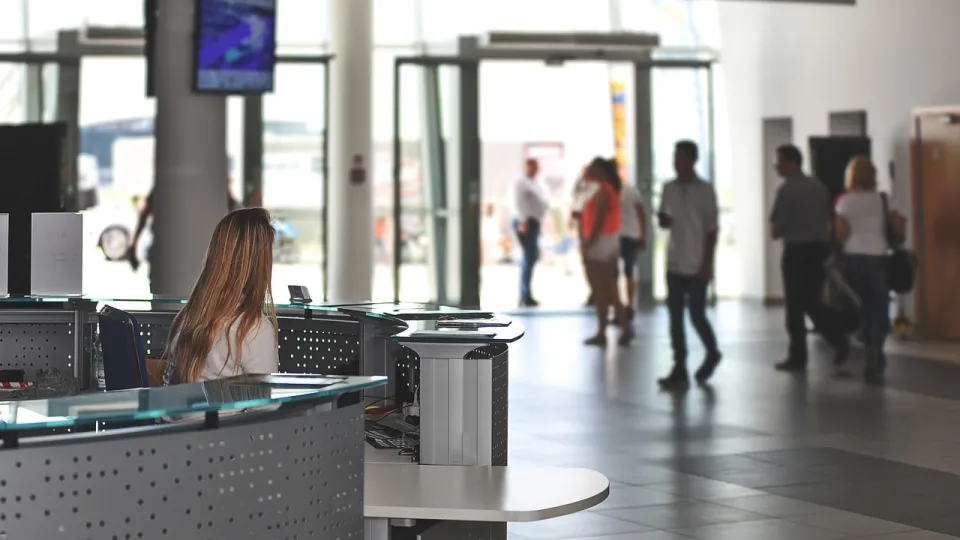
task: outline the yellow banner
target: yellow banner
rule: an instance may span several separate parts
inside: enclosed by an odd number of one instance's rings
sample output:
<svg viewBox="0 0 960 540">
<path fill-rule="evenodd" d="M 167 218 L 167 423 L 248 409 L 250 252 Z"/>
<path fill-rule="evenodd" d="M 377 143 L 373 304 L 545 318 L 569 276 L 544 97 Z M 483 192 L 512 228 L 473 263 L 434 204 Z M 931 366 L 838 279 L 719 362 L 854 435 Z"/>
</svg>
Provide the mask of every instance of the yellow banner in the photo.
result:
<svg viewBox="0 0 960 540">
<path fill-rule="evenodd" d="M 624 82 L 620 81 L 611 81 L 610 85 L 611 89 L 611 98 L 613 125 L 614 149 L 614 154 L 620 169 L 621 178 L 626 178 L 627 152 L 627 123 L 626 100 L 626 86 Z"/>
</svg>

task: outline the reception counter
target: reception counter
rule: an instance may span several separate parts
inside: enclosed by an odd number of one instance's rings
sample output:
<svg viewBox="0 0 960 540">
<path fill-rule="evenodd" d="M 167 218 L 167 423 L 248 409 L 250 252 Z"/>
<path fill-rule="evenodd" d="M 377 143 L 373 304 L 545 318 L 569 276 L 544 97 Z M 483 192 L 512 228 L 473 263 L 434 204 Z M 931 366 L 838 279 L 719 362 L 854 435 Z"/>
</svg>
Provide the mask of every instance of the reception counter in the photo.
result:
<svg viewBox="0 0 960 540">
<path fill-rule="evenodd" d="M 487 312 L 436 306 L 368 302 L 351 304 L 278 304 L 279 372 L 347 377 L 326 389 L 270 388 L 269 397 L 251 395 L 254 385 L 237 381 L 2 404 L 0 412 L 7 424 L 0 434 L 7 443 L 0 457 L 0 489 L 17 488 L 0 501 L 0 538 L 366 538 L 373 540 L 404 538 L 420 530 L 426 539 L 506 539 L 506 522 L 545 519 L 588 508 L 606 498 L 610 483 L 593 471 L 525 470 L 508 466 L 509 345 L 524 336 L 523 324 Z M 137 318 L 147 358 L 161 358 L 171 323 L 185 301 L 171 298 L 0 298 L 0 369 L 23 369 L 27 381 L 52 368 L 74 374 L 86 392 L 93 386 L 92 347 L 98 308 L 106 303 Z M 384 486 L 399 478 L 411 485 L 381 489 L 363 505 L 364 459 L 362 399 L 384 407 L 417 426 L 419 449 L 413 460 L 405 456 L 402 470 L 383 466 L 384 457 L 396 458 L 397 450 L 381 450 L 367 466 L 367 485 Z M 533 478 L 536 485 L 555 479 L 568 479 L 571 490 L 540 494 L 524 506 L 525 484 Z M 447 482 L 461 490 L 450 494 L 452 508 L 439 503 L 438 493 L 404 501 L 404 490 L 423 490 Z M 88 430 L 107 421 L 109 432 L 24 437 L 48 428 Z M 117 425 L 184 416 L 188 418 L 174 423 L 116 429 Z M 11 531 L 42 531 L 42 535 L 16 536 Z M 222 414 L 237 409 L 252 409 L 243 414 Z M 475 478 L 485 479 L 482 485 L 467 485 Z"/>
<path fill-rule="evenodd" d="M 273 383 L 261 376 L 247 376 L 202 383 L 20 402 L 0 402 L 0 432 L 5 442 L 0 454 L 0 537 L 8 539 L 211 538 L 363 538 L 363 407 L 345 396 L 386 384 L 384 377 L 346 377 L 322 388 Z M 102 432 L 36 436 L 52 428 L 79 427 L 105 422 L 135 426 Z"/>
</svg>

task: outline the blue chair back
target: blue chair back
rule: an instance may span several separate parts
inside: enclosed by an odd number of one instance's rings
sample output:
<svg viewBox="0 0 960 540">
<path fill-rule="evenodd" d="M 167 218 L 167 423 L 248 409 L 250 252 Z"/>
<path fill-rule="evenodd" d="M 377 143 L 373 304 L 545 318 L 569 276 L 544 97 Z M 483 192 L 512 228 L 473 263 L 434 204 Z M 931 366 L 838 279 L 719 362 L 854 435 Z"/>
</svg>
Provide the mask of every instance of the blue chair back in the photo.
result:
<svg viewBox="0 0 960 540">
<path fill-rule="evenodd" d="M 103 357 L 106 387 L 107 391 L 149 387 L 149 382 L 139 324 L 134 316 L 128 313 L 109 306 L 104 306 L 99 313 L 100 338 Z"/>
</svg>

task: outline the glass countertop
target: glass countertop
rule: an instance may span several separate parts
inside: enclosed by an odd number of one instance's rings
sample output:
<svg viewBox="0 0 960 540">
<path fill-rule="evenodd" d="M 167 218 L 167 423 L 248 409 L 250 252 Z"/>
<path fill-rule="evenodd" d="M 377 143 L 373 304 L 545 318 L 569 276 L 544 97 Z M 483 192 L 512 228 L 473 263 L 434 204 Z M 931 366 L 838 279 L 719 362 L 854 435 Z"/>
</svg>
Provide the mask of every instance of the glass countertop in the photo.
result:
<svg viewBox="0 0 960 540">
<path fill-rule="evenodd" d="M 26 401 L 0 401 L 0 432 L 8 431 L 88 425 L 100 421 L 128 422 L 219 411 L 238 410 L 310 399 L 335 396 L 386 385 L 387 377 L 348 377 L 278 374 L 274 375 L 247 375 L 197 383 L 155 388 L 81 394 L 76 396 Z"/>
</svg>

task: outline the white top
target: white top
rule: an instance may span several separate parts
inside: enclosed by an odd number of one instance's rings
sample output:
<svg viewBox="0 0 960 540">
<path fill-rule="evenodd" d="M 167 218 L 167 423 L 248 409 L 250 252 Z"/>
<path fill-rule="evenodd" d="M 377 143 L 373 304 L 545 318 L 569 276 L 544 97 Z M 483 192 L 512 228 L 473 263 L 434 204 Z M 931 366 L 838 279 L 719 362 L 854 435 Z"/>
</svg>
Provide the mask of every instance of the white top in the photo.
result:
<svg viewBox="0 0 960 540">
<path fill-rule="evenodd" d="M 888 250 L 888 244 L 886 236 L 886 219 L 883 212 L 883 202 L 880 194 L 876 192 L 848 192 L 840 197 L 836 204 L 835 210 L 838 215 L 844 218 L 850 229 L 850 235 L 844 246 L 845 252 L 853 254 L 872 255 L 885 255 Z"/>
<path fill-rule="evenodd" d="M 624 183 L 622 187 L 620 195 L 621 205 L 621 221 L 620 236 L 638 240 L 643 237 L 643 229 L 636 210 L 636 206 L 642 206 L 643 202 L 641 194 L 635 185 L 628 183 Z"/>
<path fill-rule="evenodd" d="M 687 276 L 696 275 L 701 269 L 705 243 L 707 235 L 719 229 L 719 213 L 717 199 L 713 185 L 700 179 L 686 182 L 672 180 L 663 186 L 659 212 L 671 216 L 673 223 L 669 230 L 669 240 L 667 258 L 668 271 Z"/>
<path fill-rule="evenodd" d="M 609 494 L 609 481 L 604 475 L 592 470 L 549 467 L 495 467 L 371 463 L 364 464 L 364 518 L 380 518 L 494 522 L 525 522 L 542 520 L 570 514 L 591 508 L 606 499 Z"/>
<path fill-rule="evenodd" d="M 243 341 L 240 365 L 232 359 L 227 360 L 227 332 L 222 332 L 215 341 L 207 356 L 205 365 L 199 380 L 212 380 L 246 374 L 270 374 L 278 371 L 279 353 L 276 333 L 271 320 L 264 315 L 259 324 L 253 328 Z M 237 322 L 233 322 L 229 330 L 231 344 L 235 342 Z M 171 345 L 170 357 L 176 361 L 175 340 Z"/>
<path fill-rule="evenodd" d="M 596 182 L 589 182 L 581 180 L 576 183 L 571 208 L 572 212 L 582 212 L 583 209 L 588 201 L 596 194 L 599 189 L 599 184 Z"/>
<path fill-rule="evenodd" d="M 549 207 L 549 201 L 546 189 L 536 180 L 522 177 L 515 180 L 512 190 L 512 200 L 514 213 L 514 217 L 521 221 L 525 221 L 529 219 L 534 219 L 538 221 L 542 221 Z"/>
</svg>

